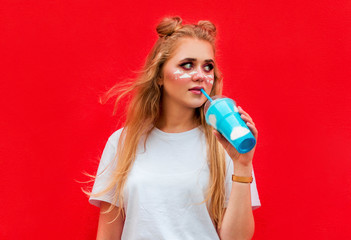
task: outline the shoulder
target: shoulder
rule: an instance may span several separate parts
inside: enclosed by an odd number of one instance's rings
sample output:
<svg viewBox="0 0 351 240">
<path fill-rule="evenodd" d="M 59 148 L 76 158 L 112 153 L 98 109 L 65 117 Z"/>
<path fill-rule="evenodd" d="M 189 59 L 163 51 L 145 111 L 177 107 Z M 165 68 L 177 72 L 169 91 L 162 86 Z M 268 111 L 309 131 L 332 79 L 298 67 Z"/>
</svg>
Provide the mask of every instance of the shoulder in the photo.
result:
<svg viewBox="0 0 351 240">
<path fill-rule="evenodd" d="M 108 139 L 108 143 L 112 144 L 113 146 L 117 146 L 118 142 L 124 128 L 122 127 L 111 134 Z"/>
</svg>

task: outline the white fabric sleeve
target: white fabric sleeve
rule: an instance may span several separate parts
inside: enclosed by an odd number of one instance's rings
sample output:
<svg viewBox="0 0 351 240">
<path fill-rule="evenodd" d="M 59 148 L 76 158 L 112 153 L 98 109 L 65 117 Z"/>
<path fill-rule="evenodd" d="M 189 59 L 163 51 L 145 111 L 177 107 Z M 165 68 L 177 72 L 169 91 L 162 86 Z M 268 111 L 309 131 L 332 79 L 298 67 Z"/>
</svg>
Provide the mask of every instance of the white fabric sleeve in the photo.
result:
<svg viewBox="0 0 351 240">
<path fill-rule="evenodd" d="M 225 187 L 226 192 L 225 207 L 227 207 L 229 200 L 230 195 L 232 186 L 232 174 L 234 174 L 234 169 L 233 162 L 227 154 L 226 155 L 227 170 L 226 175 L 226 182 Z M 254 170 L 252 170 L 252 173 L 253 181 L 250 185 L 251 197 L 251 202 L 252 210 L 254 210 L 260 207 L 261 205 L 257 189 L 255 176 L 254 174 Z"/>
<path fill-rule="evenodd" d="M 103 151 L 98 168 L 97 174 L 95 180 L 92 191 L 92 193 L 98 193 L 106 188 L 112 175 L 112 172 L 115 168 L 117 163 L 114 160 L 117 150 L 117 143 L 120 135 L 120 131 L 117 131 L 111 135 L 108 140 Z M 89 203 L 95 206 L 100 207 L 101 201 L 104 201 L 112 204 L 112 197 L 116 190 L 113 189 L 103 195 L 94 197 L 90 195 Z M 118 206 L 118 203 L 114 205 Z"/>
</svg>

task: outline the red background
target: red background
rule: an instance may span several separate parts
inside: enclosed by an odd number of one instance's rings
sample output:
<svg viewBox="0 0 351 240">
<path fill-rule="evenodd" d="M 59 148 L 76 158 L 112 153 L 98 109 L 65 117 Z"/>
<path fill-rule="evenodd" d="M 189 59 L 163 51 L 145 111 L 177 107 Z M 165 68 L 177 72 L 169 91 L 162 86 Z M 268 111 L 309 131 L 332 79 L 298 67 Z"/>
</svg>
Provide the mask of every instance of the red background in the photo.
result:
<svg viewBox="0 0 351 240">
<path fill-rule="evenodd" d="M 76 182 L 89 180 L 81 172 L 95 173 L 98 161 L 108 137 L 120 126 L 119 116 L 112 116 L 113 101 L 101 106 L 98 101 L 98 96 L 118 81 L 135 76 L 133 72 L 139 70 L 157 37 L 155 28 L 160 19 L 167 15 L 179 15 L 187 22 L 209 19 L 218 26 L 218 63 L 224 75 L 225 87 L 224 94 L 236 100 L 253 118 L 259 131 L 259 137 L 254 162 L 257 185 L 262 207 L 254 211 L 256 226 L 254 239 L 350 239 L 351 189 L 350 167 L 351 147 L 350 106 L 351 2 L 334 0 L 299 1 L 174 1 L 147 1 L 132 3 L 102 0 L 98 1 L 31 1 L 3 0 L 0 7 L 1 105 L 1 162 L 0 239 L 95 239 L 99 209 L 89 204 L 87 198 L 79 188 L 86 185 Z"/>
</svg>

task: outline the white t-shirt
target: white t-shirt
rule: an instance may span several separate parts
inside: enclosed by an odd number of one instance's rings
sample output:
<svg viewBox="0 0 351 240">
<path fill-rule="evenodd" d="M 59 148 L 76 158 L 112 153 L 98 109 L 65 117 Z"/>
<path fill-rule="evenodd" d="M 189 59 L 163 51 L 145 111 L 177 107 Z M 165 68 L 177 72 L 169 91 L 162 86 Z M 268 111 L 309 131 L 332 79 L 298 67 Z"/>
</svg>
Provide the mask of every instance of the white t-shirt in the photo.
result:
<svg viewBox="0 0 351 240">
<path fill-rule="evenodd" d="M 177 240 L 191 240 L 195 239 L 210 240 L 219 239 L 205 203 L 199 204 L 205 199 L 209 178 L 209 170 L 206 157 L 206 138 L 200 127 L 181 133 L 167 133 L 155 128 L 148 137 L 145 150 L 142 140 L 138 148 L 136 158 L 130 173 L 124 189 L 124 194 L 126 217 L 122 236 L 124 240 L 158 239 Z M 93 194 L 105 188 L 112 169 L 117 165 L 114 163 L 110 164 L 116 153 L 117 145 L 122 129 L 119 129 L 109 137 L 102 155 L 98 170 L 98 174 L 108 167 L 101 175 L 97 176 L 93 188 Z M 226 179 L 226 196 L 225 207 L 228 202 L 232 184 L 231 177 L 233 173 L 233 161 L 226 155 L 227 170 Z M 255 209 L 261 206 L 256 186 L 254 172 L 252 172 L 253 180 L 251 184 L 251 196 L 252 208 Z M 100 197 L 90 197 L 88 202 L 100 208 L 100 201 L 112 202 L 112 192 Z"/>
</svg>

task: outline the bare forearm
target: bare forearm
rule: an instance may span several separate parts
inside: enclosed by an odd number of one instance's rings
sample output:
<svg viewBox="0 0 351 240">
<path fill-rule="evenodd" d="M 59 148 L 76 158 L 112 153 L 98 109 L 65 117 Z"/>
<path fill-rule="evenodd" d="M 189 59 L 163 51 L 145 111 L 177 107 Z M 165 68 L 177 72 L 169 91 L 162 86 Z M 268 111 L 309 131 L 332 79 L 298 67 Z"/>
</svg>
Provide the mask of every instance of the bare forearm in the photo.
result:
<svg viewBox="0 0 351 240">
<path fill-rule="evenodd" d="M 254 219 L 252 211 L 251 202 L 251 198 L 250 183 L 245 183 L 233 182 L 230 196 L 228 205 L 224 215 L 221 229 L 219 230 L 220 240 L 243 240 L 252 239 L 254 232 Z M 235 166 L 234 170 L 234 174 L 238 176 L 247 176 L 247 177 L 252 175 L 252 165 L 248 166 Z"/>
</svg>

